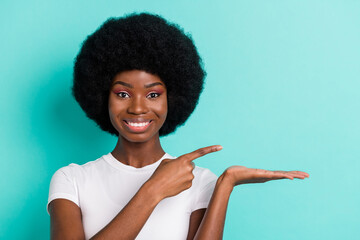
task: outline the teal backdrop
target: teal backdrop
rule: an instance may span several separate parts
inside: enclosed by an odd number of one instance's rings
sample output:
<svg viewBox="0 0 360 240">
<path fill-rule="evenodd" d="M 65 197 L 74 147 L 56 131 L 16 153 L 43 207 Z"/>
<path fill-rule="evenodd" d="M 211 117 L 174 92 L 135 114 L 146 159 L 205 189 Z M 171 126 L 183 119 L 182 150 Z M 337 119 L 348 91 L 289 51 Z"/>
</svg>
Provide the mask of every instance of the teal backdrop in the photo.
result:
<svg viewBox="0 0 360 240">
<path fill-rule="evenodd" d="M 83 40 L 109 17 L 144 11 L 158 14 L 180 25 L 191 34 L 203 59 L 207 73 L 205 88 L 198 106 L 189 120 L 172 135 L 161 139 L 167 153 L 177 156 L 207 145 L 220 144 L 225 148 L 221 151 L 196 160 L 196 165 L 208 168 L 218 175 L 230 165 L 242 165 L 256 168 L 307 171 L 311 178 L 304 180 L 282 180 L 261 184 L 242 185 L 235 188 L 230 199 L 223 239 L 265 240 L 359 239 L 360 231 L 360 92 L 360 1 L 356 0 L 262 0 L 243 0 L 121 1 L 68 0 L 58 1 L 41 0 L 23 1 L 2 0 L 0 8 L 0 77 L 1 81 L 0 96 L 1 115 L 0 122 L 1 147 L 0 158 L 0 239 L 48 239 L 50 223 L 46 208 L 50 178 L 56 170 L 73 162 L 80 164 L 93 160 L 111 151 L 117 139 L 98 129 L 92 121 L 88 120 L 70 93 L 73 63 Z"/>
</svg>

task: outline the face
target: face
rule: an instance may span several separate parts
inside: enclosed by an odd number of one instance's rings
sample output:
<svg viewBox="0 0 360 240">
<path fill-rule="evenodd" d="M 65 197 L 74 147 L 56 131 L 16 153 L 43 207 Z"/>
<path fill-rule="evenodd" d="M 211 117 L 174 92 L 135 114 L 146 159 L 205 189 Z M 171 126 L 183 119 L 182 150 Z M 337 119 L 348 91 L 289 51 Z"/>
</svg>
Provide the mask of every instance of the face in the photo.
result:
<svg viewBox="0 0 360 240">
<path fill-rule="evenodd" d="M 167 93 L 165 85 L 158 76 L 139 70 L 123 71 L 116 75 L 113 80 L 109 95 L 109 114 L 111 122 L 114 127 L 123 138 L 131 142 L 145 142 L 159 137 L 159 130 L 164 123 L 167 115 Z"/>
</svg>

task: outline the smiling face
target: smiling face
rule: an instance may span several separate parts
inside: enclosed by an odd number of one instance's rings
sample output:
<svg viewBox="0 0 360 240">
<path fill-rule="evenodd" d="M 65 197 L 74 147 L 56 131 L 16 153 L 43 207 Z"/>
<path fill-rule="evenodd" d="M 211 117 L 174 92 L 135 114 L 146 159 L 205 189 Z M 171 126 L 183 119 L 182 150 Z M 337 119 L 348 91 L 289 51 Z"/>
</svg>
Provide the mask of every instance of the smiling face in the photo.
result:
<svg viewBox="0 0 360 240">
<path fill-rule="evenodd" d="M 108 109 L 111 122 L 114 127 L 123 138 L 131 142 L 145 142 L 159 137 L 159 130 L 164 123 L 166 118 L 168 109 L 167 104 L 167 93 L 165 85 L 158 76 L 139 70 L 133 70 L 129 71 L 125 71 L 118 74 L 114 77 L 112 85 L 110 89 Z"/>
</svg>

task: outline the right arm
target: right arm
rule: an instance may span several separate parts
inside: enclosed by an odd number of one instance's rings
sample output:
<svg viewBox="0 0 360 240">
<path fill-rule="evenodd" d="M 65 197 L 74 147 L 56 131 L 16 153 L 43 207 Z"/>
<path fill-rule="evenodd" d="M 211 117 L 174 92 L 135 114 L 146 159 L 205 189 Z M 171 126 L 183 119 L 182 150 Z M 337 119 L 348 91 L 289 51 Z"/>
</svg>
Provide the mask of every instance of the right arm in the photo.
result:
<svg viewBox="0 0 360 240">
<path fill-rule="evenodd" d="M 134 239 L 138 234 L 156 206 L 161 200 L 153 194 L 151 183 L 146 182 L 124 208 L 116 215 L 111 222 L 90 239 Z M 80 208 L 74 203 L 68 200 L 62 199 L 54 199 L 49 205 L 49 211 L 51 218 L 51 239 L 55 240 L 60 239 L 85 239 L 85 236 L 81 218 L 82 218 Z"/>
<path fill-rule="evenodd" d="M 153 186 L 150 182 L 146 182 L 139 190 L 131 200 L 117 215 L 113 220 L 94 236 L 90 239 L 96 240 L 103 239 L 135 239 L 154 209 L 161 200 L 161 198 L 158 194 L 154 194 Z"/>
</svg>

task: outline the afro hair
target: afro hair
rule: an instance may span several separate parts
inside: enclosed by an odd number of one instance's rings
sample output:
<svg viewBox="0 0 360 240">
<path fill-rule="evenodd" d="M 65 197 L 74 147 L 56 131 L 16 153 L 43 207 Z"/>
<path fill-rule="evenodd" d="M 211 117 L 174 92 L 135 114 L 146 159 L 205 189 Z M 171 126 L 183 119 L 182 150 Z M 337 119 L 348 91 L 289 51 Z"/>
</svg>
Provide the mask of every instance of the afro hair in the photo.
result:
<svg viewBox="0 0 360 240">
<path fill-rule="evenodd" d="M 175 131 L 177 127 L 184 124 L 196 107 L 201 92 L 203 88 L 205 73 L 202 62 L 190 35 L 186 34 L 178 25 L 168 22 L 160 16 L 146 13 L 128 15 L 120 18 L 110 18 L 83 42 L 81 49 L 75 60 L 72 93 L 76 100 L 89 118 L 95 121 L 101 129 L 113 135 L 119 134 L 110 121 L 108 110 L 108 100 L 111 84 L 116 74 L 124 71 L 135 70 L 141 70 L 158 76 L 165 84 L 167 90 L 168 112 L 165 122 L 159 131 L 159 136 L 164 136 Z"/>
</svg>

